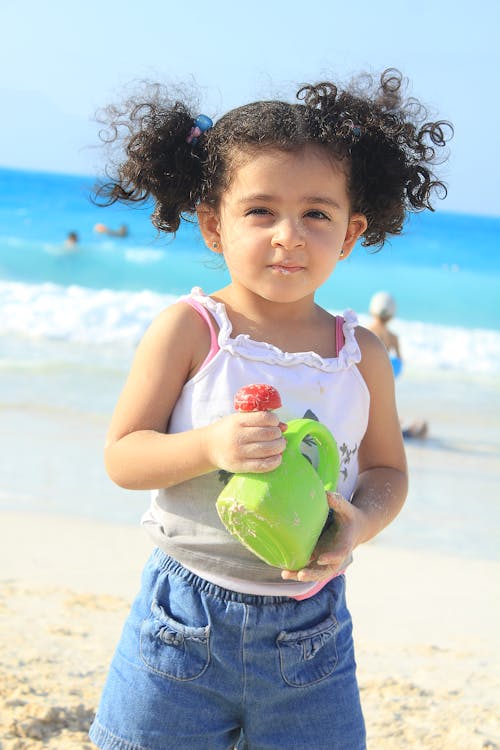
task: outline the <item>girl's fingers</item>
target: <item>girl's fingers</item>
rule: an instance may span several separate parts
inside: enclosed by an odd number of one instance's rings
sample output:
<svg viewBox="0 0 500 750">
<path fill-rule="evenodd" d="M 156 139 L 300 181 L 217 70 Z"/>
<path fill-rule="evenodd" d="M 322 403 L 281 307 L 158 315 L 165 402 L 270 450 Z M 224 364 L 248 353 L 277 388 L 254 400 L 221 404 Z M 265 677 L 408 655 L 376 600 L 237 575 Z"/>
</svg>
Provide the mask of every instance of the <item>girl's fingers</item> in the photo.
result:
<svg viewBox="0 0 500 750">
<path fill-rule="evenodd" d="M 298 571 L 282 571 L 282 579 L 287 580 L 295 580 L 300 582 L 317 581 L 330 578 L 339 572 L 351 552 L 350 535 L 348 530 L 353 516 L 354 510 L 349 502 L 339 493 L 327 492 L 327 500 L 329 507 L 335 512 L 335 517 L 331 526 L 324 531 L 313 553 L 313 557 L 306 567 Z"/>
<path fill-rule="evenodd" d="M 342 512 L 346 510 L 346 506 L 351 508 L 351 504 L 346 500 L 342 494 L 337 492 L 327 491 L 326 494 L 328 506 L 334 511 L 338 512 Z"/>
<path fill-rule="evenodd" d="M 285 448 L 286 444 L 283 438 L 276 439 L 263 442 L 251 442 L 239 447 L 245 459 L 255 459 L 268 458 L 277 455 L 281 455 Z"/>
<path fill-rule="evenodd" d="M 276 468 L 281 464 L 282 458 L 281 453 L 266 458 L 250 459 L 242 463 L 242 467 L 238 473 L 243 473 L 247 472 L 252 473 L 264 473 L 272 470 Z"/>
</svg>

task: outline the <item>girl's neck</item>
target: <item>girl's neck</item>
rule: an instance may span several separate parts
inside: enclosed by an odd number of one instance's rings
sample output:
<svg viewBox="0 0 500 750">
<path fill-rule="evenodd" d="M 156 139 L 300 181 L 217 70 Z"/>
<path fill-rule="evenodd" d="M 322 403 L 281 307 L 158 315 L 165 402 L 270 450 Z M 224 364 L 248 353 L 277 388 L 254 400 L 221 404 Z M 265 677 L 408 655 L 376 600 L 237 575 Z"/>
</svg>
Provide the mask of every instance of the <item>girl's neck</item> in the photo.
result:
<svg viewBox="0 0 500 750">
<path fill-rule="evenodd" d="M 229 314 L 240 315 L 264 326 L 271 323 L 277 324 L 282 321 L 284 326 L 291 322 L 309 322 L 315 320 L 319 309 L 312 295 L 293 302 L 278 302 L 265 299 L 249 290 L 236 288 L 232 283 L 211 296 L 223 302 Z"/>
<path fill-rule="evenodd" d="M 291 303 L 276 303 L 255 296 L 237 295 L 231 285 L 211 295 L 215 299 L 224 303 L 232 328 L 232 337 L 242 334 L 249 335 L 252 340 L 268 342 L 286 352 L 316 351 L 322 357 L 334 357 L 333 317 L 315 303 L 313 297 Z"/>
</svg>

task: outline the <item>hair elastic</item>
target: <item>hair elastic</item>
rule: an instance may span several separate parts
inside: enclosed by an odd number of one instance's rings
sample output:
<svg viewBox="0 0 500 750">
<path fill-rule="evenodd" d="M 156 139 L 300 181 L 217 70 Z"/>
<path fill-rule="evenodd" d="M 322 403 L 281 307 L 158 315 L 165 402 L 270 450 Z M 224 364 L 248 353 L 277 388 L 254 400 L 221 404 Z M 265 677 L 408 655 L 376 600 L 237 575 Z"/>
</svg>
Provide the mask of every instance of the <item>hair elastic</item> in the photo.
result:
<svg viewBox="0 0 500 750">
<path fill-rule="evenodd" d="M 349 112 L 345 112 L 340 122 L 341 129 L 341 133 L 344 137 L 349 135 L 358 140 L 364 133 L 364 128 L 360 123 L 355 121 Z"/>
<path fill-rule="evenodd" d="M 186 138 L 186 142 L 189 144 L 195 145 L 202 133 L 208 130 L 213 127 L 213 121 L 206 115 L 201 114 L 194 120 L 194 124 Z"/>
</svg>

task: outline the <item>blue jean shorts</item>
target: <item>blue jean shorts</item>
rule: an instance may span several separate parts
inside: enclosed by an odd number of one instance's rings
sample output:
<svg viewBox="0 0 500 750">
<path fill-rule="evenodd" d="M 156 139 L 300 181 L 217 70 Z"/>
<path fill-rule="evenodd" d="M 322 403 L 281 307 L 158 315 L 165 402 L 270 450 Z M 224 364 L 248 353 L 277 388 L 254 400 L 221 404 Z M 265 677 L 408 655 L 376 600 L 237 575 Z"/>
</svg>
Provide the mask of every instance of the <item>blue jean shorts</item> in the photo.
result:
<svg viewBox="0 0 500 750">
<path fill-rule="evenodd" d="M 299 602 L 290 598 L 247 595 L 220 588 L 193 574 L 159 550 L 154 551 L 144 570 L 141 591 L 133 604 L 110 668 L 98 711 L 90 731 L 90 739 L 103 750 L 240 750 L 366 750 L 365 732 L 356 678 L 351 619 L 345 603 L 345 577 L 338 576 L 313 597 Z"/>
</svg>

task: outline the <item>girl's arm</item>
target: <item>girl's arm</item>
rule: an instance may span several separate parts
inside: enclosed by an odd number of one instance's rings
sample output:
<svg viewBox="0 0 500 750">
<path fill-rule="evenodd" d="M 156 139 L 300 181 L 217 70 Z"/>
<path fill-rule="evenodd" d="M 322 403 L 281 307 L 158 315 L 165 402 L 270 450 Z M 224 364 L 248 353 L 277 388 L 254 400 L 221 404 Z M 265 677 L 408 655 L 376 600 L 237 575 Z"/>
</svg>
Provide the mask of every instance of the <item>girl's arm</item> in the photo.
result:
<svg viewBox="0 0 500 750">
<path fill-rule="evenodd" d="M 392 368 L 384 346 L 372 333 L 363 328 L 357 328 L 357 337 L 362 353 L 362 360 L 359 367 L 370 392 L 370 406 L 368 426 L 359 451 L 359 475 L 357 485 L 351 500 L 353 506 L 363 512 L 362 521 L 358 521 L 355 546 L 374 537 L 394 519 L 401 509 L 406 498 L 408 487 L 408 473 L 402 433 L 395 400 L 395 386 Z"/>
<path fill-rule="evenodd" d="M 234 413 L 208 426 L 175 434 L 166 434 L 171 413 L 186 381 L 190 379 L 199 368 L 209 350 L 210 338 L 206 324 L 192 308 L 184 303 L 178 303 L 164 311 L 149 328 L 139 346 L 127 381 L 114 412 L 108 433 L 105 450 L 105 464 L 109 475 L 114 482 L 129 489 L 151 489 L 171 486 L 218 468 L 233 472 L 240 471 L 264 472 L 279 465 L 285 445 L 277 416 L 273 412 Z"/>
<path fill-rule="evenodd" d="M 368 426 L 359 451 L 359 475 L 355 490 L 350 503 L 337 493 L 328 493 L 328 502 L 334 513 L 335 522 L 321 537 L 314 554 L 314 562 L 299 572 L 283 571 L 283 578 L 302 581 L 317 580 L 335 575 L 349 556 L 354 548 L 376 536 L 397 516 L 406 498 L 408 485 L 407 468 L 402 435 L 395 402 L 394 379 L 390 362 L 385 347 L 376 335 L 365 329 L 357 328 L 357 337 L 362 353 L 362 361 L 359 368 L 370 391 L 370 408 Z"/>
</svg>

